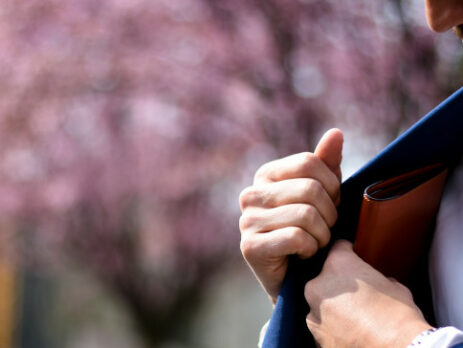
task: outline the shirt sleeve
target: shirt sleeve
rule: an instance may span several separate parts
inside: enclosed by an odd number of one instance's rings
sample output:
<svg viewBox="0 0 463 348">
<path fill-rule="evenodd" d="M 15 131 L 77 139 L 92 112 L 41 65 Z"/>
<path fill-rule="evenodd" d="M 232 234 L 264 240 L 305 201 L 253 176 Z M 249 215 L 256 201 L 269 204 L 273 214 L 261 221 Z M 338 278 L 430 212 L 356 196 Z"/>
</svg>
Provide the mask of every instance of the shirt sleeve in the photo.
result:
<svg viewBox="0 0 463 348">
<path fill-rule="evenodd" d="M 269 323 L 270 320 L 263 325 L 263 326 L 260 332 L 258 346 L 258 348 L 262 348 L 263 343 L 264 339 Z"/>
<path fill-rule="evenodd" d="M 415 338 L 407 348 L 412 348 L 416 347 L 425 348 L 459 348 L 463 347 L 463 331 L 458 330 L 454 327 L 442 327 L 444 328 L 434 329 L 428 330 L 423 332 Z"/>
</svg>

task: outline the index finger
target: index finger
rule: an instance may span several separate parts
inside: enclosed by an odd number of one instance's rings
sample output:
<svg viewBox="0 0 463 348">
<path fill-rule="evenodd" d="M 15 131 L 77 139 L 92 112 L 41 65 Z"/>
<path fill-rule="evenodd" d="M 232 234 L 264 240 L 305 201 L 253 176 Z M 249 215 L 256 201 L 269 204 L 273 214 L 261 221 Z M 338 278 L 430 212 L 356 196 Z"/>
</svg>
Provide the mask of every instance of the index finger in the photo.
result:
<svg viewBox="0 0 463 348">
<path fill-rule="evenodd" d="M 312 153 L 308 152 L 296 154 L 287 157 L 269 162 L 262 166 L 257 172 L 254 179 L 254 185 L 272 182 L 276 182 L 290 179 L 303 178 L 309 178 L 314 179 L 320 182 L 334 202 L 338 202 L 339 198 L 339 192 L 340 182 L 338 178 L 328 167 L 322 160 Z"/>
</svg>

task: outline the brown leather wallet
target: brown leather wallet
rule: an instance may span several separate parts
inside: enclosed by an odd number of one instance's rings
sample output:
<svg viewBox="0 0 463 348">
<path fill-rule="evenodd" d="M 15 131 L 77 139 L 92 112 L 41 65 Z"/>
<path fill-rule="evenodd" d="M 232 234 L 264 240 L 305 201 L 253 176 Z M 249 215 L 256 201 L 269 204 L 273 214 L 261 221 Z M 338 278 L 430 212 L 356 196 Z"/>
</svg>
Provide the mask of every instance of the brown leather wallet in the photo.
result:
<svg viewBox="0 0 463 348">
<path fill-rule="evenodd" d="M 419 258 L 425 250 L 431 236 L 436 214 L 438 210 L 448 169 L 443 165 L 437 164 L 418 169 L 390 179 L 372 184 L 365 189 L 354 246 L 355 252 L 368 263 L 388 277 L 393 277 L 406 284 Z"/>
</svg>

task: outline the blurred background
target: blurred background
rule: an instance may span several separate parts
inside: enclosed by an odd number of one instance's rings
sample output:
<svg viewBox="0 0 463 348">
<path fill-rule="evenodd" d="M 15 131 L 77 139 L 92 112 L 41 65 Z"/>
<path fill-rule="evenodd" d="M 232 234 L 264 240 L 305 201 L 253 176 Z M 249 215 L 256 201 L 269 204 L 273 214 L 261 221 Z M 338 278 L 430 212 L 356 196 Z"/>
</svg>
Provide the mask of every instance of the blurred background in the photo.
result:
<svg viewBox="0 0 463 348">
<path fill-rule="evenodd" d="M 3 0 L 0 9 L 0 347 L 48 348 L 147 347 L 176 348 L 255 347 L 260 328 L 271 314 L 271 306 L 239 254 L 238 194 L 251 183 L 254 170 L 267 161 L 299 151 L 311 151 L 325 129 L 335 126 L 345 130 L 344 178 L 463 83 L 463 47 L 451 32 L 437 36 L 426 27 L 422 0 L 335 0 Z"/>
</svg>

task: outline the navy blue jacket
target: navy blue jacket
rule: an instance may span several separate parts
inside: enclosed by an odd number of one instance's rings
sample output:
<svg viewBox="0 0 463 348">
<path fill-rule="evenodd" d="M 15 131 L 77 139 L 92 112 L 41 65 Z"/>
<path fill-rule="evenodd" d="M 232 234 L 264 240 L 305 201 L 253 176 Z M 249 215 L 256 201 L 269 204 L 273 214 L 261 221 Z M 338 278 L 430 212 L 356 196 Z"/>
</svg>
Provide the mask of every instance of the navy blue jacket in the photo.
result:
<svg viewBox="0 0 463 348">
<path fill-rule="evenodd" d="M 463 151 L 463 88 L 461 88 L 389 145 L 379 154 L 344 182 L 341 186 L 341 193 L 342 201 L 338 209 L 339 215 L 338 221 L 332 231 L 332 242 L 337 239 L 354 240 L 357 222 L 364 189 L 368 185 L 374 182 L 395 176 L 410 170 L 436 163 L 446 163 L 450 166 L 460 158 Z M 308 348 L 315 347 L 315 343 L 305 323 L 305 318 L 310 310 L 304 298 L 304 287 L 306 282 L 319 274 L 329 248 L 325 248 L 317 253 L 313 258 L 303 261 L 294 256 L 290 257 L 288 269 L 275 309 L 271 318 L 263 344 L 263 348 Z M 414 292 L 415 300 L 431 324 L 433 323 L 432 306 L 425 264 L 416 284 L 422 290 L 424 285 L 428 291 Z"/>
</svg>

